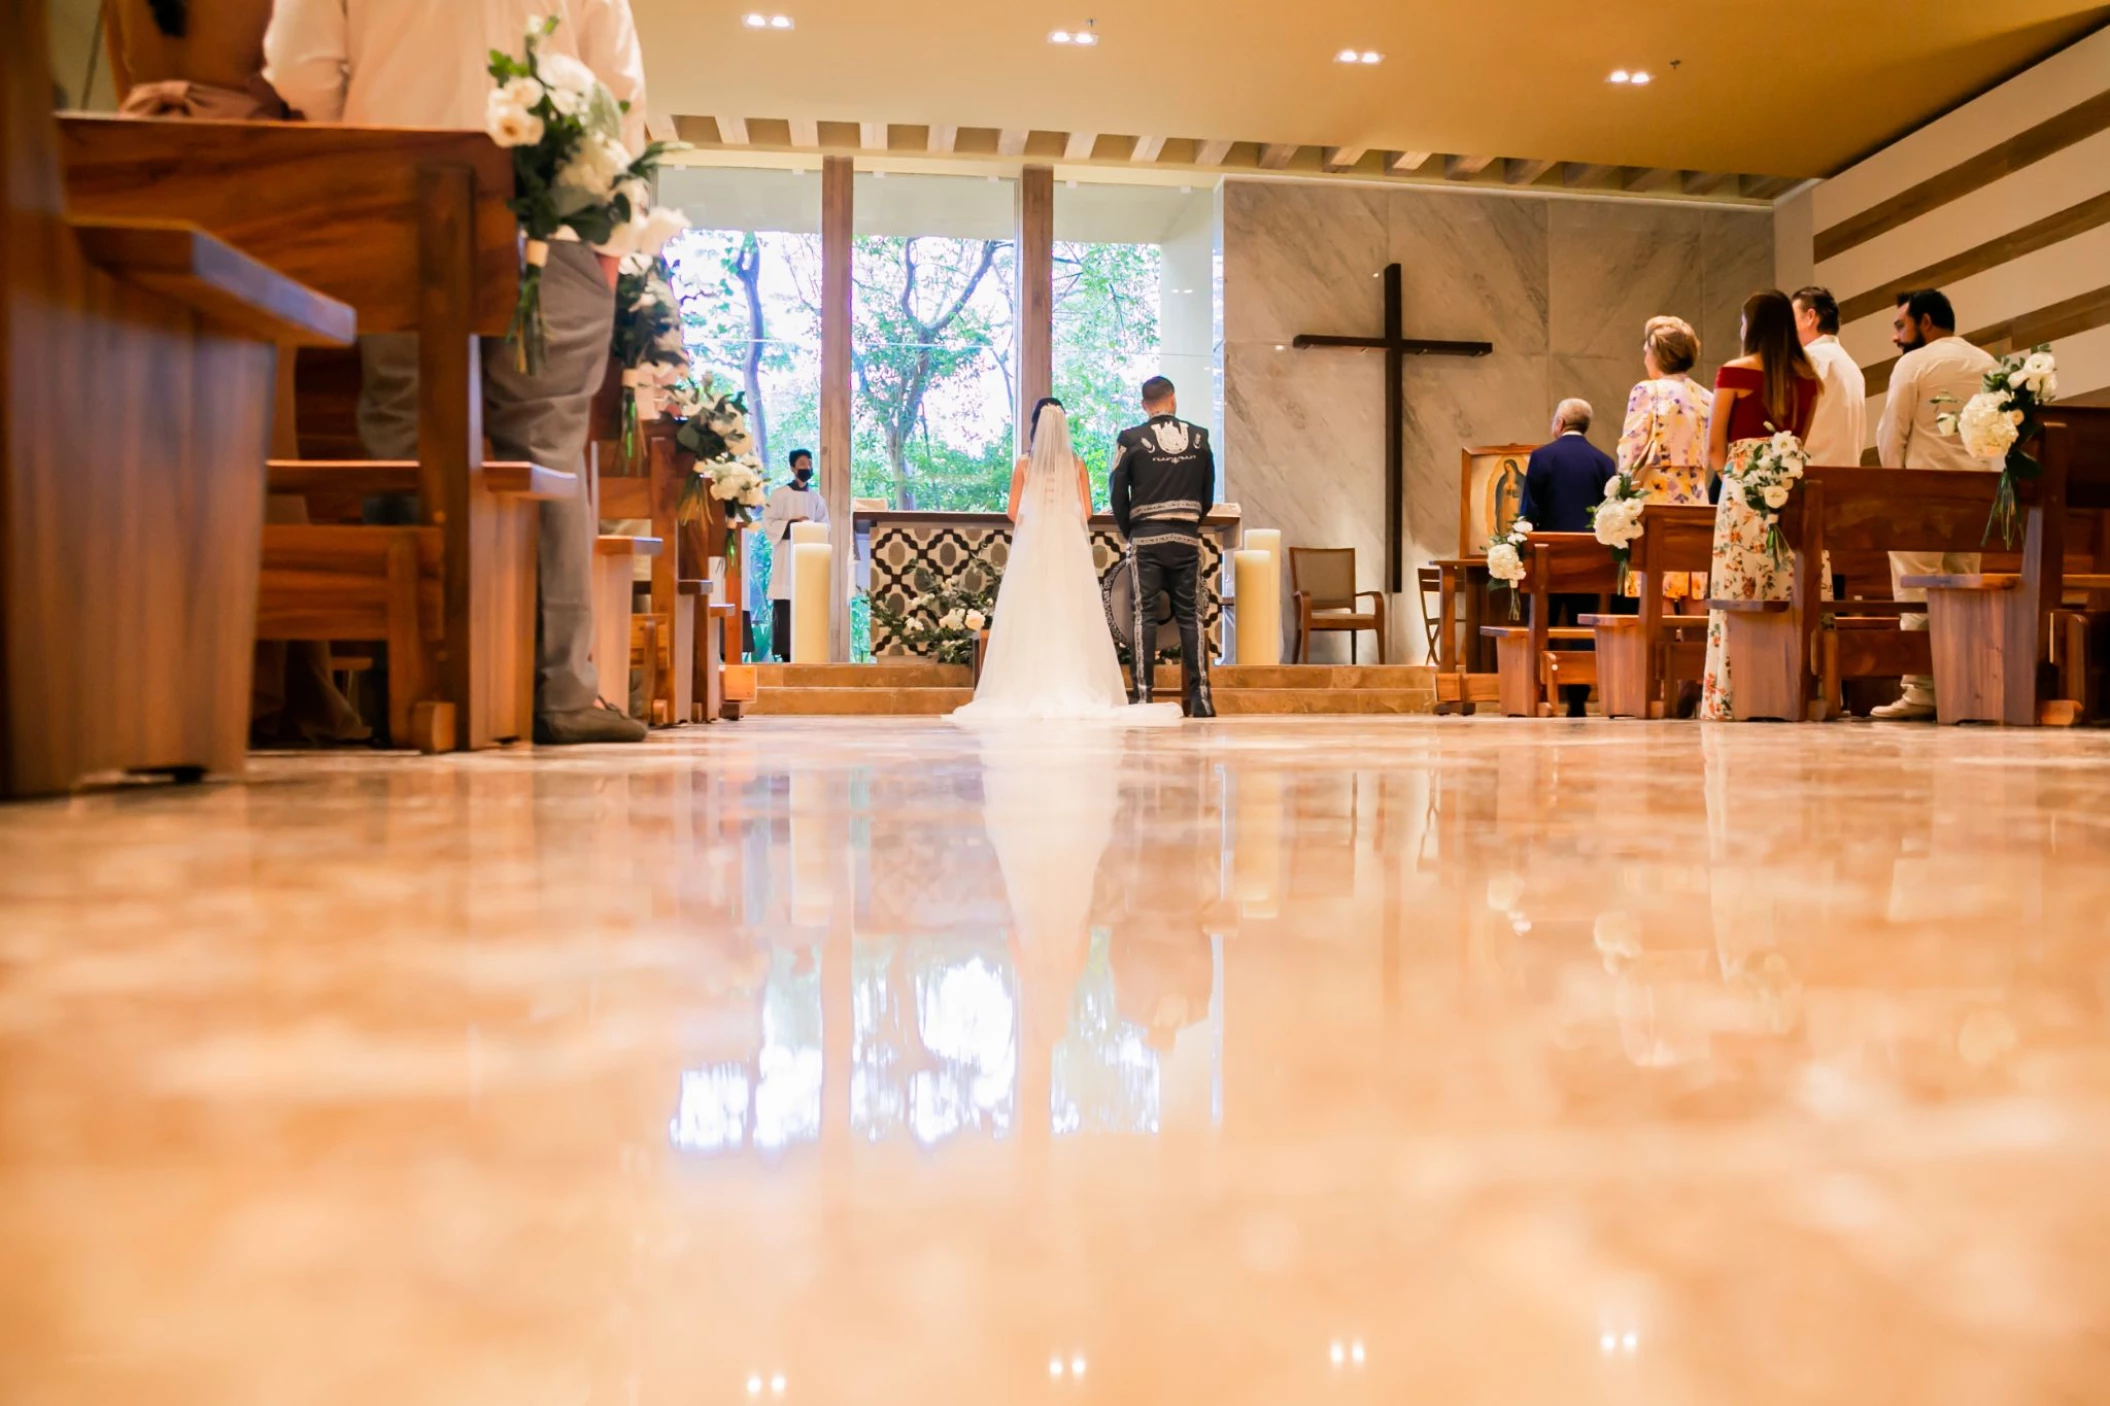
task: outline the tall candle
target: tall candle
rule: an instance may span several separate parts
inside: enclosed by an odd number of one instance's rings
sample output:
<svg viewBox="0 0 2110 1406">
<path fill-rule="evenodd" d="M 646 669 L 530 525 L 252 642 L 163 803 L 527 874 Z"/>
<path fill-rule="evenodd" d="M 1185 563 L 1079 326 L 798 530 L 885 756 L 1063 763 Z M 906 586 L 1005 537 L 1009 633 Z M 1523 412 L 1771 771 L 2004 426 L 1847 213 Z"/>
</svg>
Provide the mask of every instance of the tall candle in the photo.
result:
<svg viewBox="0 0 2110 1406">
<path fill-rule="evenodd" d="M 1279 564 L 1282 554 L 1282 534 L 1280 530 L 1272 529 L 1248 528 L 1243 535 L 1243 544 L 1244 549 L 1266 551 L 1274 555 Z"/>
<path fill-rule="evenodd" d="M 1236 619 L 1237 663 L 1241 666 L 1272 666 L 1281 664 L 1281 607 L 1279 591 L 1279 570 L 1273 553 L 1246 547 L 1234 552 L 1234 583 L 1237 615 Z"/>
<path fill-rule="evenodd" d="M 828 524 L 810 521 L 799 521 L 791 524 L 789 541 L 795 546 L 802 544 L 826 544 L 830 542 Z"/>
<path fill-rule="evenodd" d="M 792 623 L 791 660 L 794 664 L 818 664 L 827 662 L 830 645 L 832 547 L 826 543 L 793 543 Z"/>
</svg>

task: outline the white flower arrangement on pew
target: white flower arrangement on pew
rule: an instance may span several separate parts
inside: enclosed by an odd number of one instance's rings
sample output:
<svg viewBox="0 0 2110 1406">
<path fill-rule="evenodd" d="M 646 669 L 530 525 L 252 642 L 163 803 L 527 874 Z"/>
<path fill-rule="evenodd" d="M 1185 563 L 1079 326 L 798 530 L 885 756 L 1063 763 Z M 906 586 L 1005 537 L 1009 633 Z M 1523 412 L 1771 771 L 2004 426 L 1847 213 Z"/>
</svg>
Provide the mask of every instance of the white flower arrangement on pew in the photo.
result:
<svg viewBox="0 0 2110 1406">
<path fill-rule="evenodd" d="M 1509 618 L 1514 621 L 1520 618 L 1520 584 L 1525 575 L 1523 553 L 1533 526 L 1527 519 L 1519 518 L 1513 522 L 1509 532 L 1492 540 L 1488 545 L 1486 559 L 1490 575 L 1507 586 L 1509 593 Z"/>
<path fill-rule="evenodd" d="M 682 380 L 668 390 L 668 407 L 682 422 L 676 432 L 676 443 L 695 456 L 694 472 L 683 486 L 676 513 L 678 522 L 701 521 L 711 500 L 722 503 L 728 522 L 744 527 L 767 502 L 766 480 L 745 423 L 745 392 L 720 392 L 712 375 L 706 371 L 700 381 Z"/>
<path fill-rule="evenodd" d="M 1610 549 L 1619 569 L 1619 589 L 1623 594 L 1627 584 L 1632 543 L 1644 535 L 1643 512 L 1647 499 L 1629 474 L 1620 471 L 1607 481 L 1604 499 L 1590 510 L 1596 540 Z"/>
<path fill-rule="evenodd" d="M 1986 526 L 1985 540 L 1989 542 L 1997 525 L 2009 550 L 2015 546 L 2016 481 L 2036 479 L 2043 466 L 2025 449 L 2043 430 L 2037 411 L 2057 397 L 2056 361 L 2045 343 L 2024 352 L 2003 357 L 1983 378 L 1981 392 L 1964 404 L 1960 412 L 1944 412 L 1936 418 L 1940 433 L 1961 437 L 1965 450 L 1974 457 L 2001 462 L 2001 475 L 1994 508 Z M 1954 405 L 1954 397 L 1935 396 L 1935 405 Z"/>
<path fill-rule="evenodd" d="M 1767 528 L 1765 547 L 1777 567 L 1786 564 L 1787 548 L 1779 527 L 1780 513 L 1789 505 L 1796 487 L 1803 481 L 1809 460 L 1799 437 L 1789 432 L 1777 431 L 1745 460 L 1741 473 L 1724 475 L 1724 493 L 1740 495 L 1746 506 L 1761 517 Z"/>
<path fill-rule="evenodd" d="M 621 126 L 628 104 L 619 103 L 586 65 L 564 54 L 541 54 L 539 46 L 557 28 L 558 16 L 533 21 L 526 30 L 524 60 L 492 49 L 487 69 L 496 84 L 487 101 L 486 131 L 499 145 L 511 149 L 516 191 L 508 206 L 523 227 L 525 268 L 508 338 L 521 371 L 537 374 L 546 359 L 547 341 L 541 301 L 541 283 L 551 241 L 566 231 L 588 244 L 626 250 L 656 236 L 661 245 L 678 227 L 679 213 L 646 211 L 650 179 L 674 144 L 656 141 L 633 160 L 622 141 Z"/>
<path fill-rule="evenodd" d="M 611 351 L 620 372 L 623 391 L 622 452 L 626 462 L 635 464 L 641 422 L 660 418 L 667 405 L 664 393 L 687 378 L 691 370 L 682 331 L 680 310 L 667 267 L 657 254 L 637 251 L 624 257 L 616 291 L 616 313 Z"/>
</svg>

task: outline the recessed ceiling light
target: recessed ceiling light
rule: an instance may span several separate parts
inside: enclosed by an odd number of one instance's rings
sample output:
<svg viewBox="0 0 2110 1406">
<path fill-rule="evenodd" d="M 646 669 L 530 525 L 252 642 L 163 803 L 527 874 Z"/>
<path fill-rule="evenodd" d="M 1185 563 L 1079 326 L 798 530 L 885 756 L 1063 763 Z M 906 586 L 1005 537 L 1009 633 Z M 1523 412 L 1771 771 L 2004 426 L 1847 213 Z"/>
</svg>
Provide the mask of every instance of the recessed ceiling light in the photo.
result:
<svg viewBox="0 0 2110 1406">
<path fill-rule="evenodd" d="M 1381 63 L 1383 55 L 1375 51 L 1364 51 L 1360 56 L 1360 62 L 1367 65 Z"/>
<path fill-rule="evenodd" d="M 1049 42 L 1056 44 L 1068 44 L 1072 42 L 1072 36 L 1067 30 L 1056 30 L 1049 35 Z"/>
<path fill-rule="evenodd" d="M 1652 75 L 1646 71 L 1637 71 L 1631 75 L 1631 83 L 1635 85 L 1646 85 L 1652 81 Z"/>
<path fill-rule="evenodd" d="M 770 28 L 781 30 L 787 30 L 795 27 L 790 17 L 782 15 L 776 15 L 770 19 Z"/>
<path fill-rule="evenodd" d="M 1337 56 L 1337 62 L 1344 63 L 1355 63 L 1360 61 L 1360 52 L 1352 49 L 1343 49 Z"/>
<path fill-rule="evenodd" d="M 1624 69 L 1614 71 L 1609 77 L 1608 81 L 1615 84 L 1624 84 L 1630 81 L 1630 74 Z"/>
<path fill-rule="evenodd" d="M 752 13 L 745 16 L 744 23 L 748 28 L 763 28 L 768 26 L 768 17 L 758 13 Z"/>
<path fill-rule="evenodd" d="M 1074 42 L 1081 46 L 1091 46 L 1096 45 L 1098 39 L 1095 33 L 1087 31 L 1077 33 L 1074 37 Z"/>
</svg>

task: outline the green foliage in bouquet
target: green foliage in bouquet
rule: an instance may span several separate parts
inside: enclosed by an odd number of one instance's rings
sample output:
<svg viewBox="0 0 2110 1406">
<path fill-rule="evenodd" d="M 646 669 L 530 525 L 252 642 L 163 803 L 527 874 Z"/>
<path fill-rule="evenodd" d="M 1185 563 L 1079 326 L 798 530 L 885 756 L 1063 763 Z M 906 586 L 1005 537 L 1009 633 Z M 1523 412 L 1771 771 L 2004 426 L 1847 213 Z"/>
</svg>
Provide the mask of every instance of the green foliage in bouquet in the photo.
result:
<svg viewBox="0 0 2110 1406">
<path fill-rule="evenodd" d="M 914 654 L 948 664 L 971 664 L 979 634 L 988 624 L 993 611 L 992 597 L 989 592 L 969 590 L 955 584 L 939 583 L 926 569 L 915 573 L 915 594 L 904 609 L 896 609 L 875 597 L 870 604 L 874 626 L 883 626 Z"/>
</svg>

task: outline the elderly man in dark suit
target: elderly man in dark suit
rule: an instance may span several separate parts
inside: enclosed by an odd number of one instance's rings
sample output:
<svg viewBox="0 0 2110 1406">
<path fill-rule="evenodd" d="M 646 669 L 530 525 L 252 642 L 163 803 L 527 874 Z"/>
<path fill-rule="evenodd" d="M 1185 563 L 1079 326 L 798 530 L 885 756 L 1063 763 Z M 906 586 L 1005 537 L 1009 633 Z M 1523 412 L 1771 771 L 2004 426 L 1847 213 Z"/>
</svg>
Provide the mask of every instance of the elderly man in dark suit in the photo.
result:
<svg viewBox="0 0 2110 1406">
<path fill-rule="evenodd" d="M 1592 421 L 1592 408 L 1586 401 L 1572 398 L 1561 401 L 1552 423 L 1553 440 L 1530 454 L 1522 496 L 1521 515 L 1540 531 L 1585 533 L 1593 530 L 1591 509 L 1603 499 L 1606 484 L 1617 472 L 1614 461 L 1584 437 Z M 1598 610 L 1599 600 L 1593 596 L 1558 594 L 1552 596 L 1550 626 L 1576 623 L 1581 615 Z M 1570 717 L 1585 716 L 1589 689 L 1585 686 L 1566 686 L 1561 690 Z"/>
</svg>

